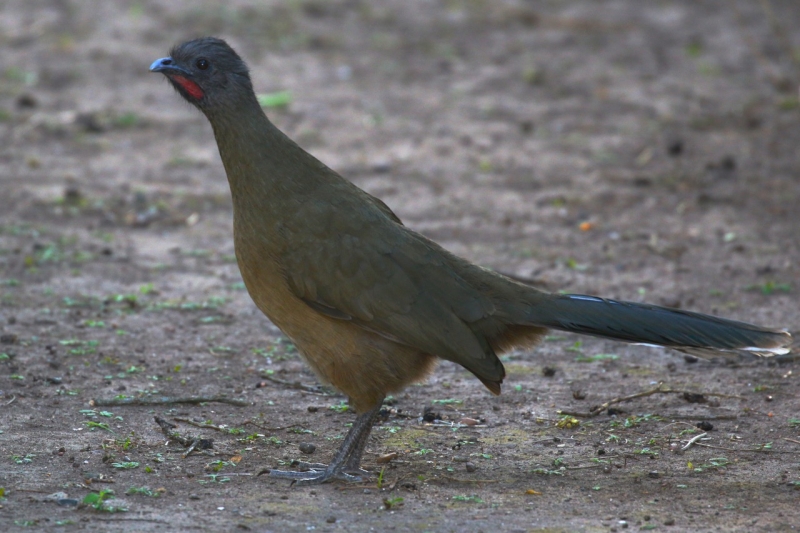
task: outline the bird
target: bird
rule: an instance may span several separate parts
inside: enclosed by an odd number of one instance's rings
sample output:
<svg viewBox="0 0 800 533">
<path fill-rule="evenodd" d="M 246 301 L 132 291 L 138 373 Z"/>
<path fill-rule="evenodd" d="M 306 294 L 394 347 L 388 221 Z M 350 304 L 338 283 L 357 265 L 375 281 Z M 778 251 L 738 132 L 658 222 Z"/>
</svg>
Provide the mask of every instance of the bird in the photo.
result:
<svg viewBox="0 0 800 533">
<path fill-rule="evenodd" d="M 360 467 L 368 438 L 385 397 L 429 376 L 440 359 L 454 362 L 469 370 L 492 393 L 499 396 L 506 371 L 498 356 L 514 348 L 529 349 L 552 329 L 629 342 L 662 346 L 700 356 L 776 355 L 788 353 L 792 338 L 787 330 L 772 329 L 683 310 L 577 294 L 547 293 L 459 257 L 406 226 L 384 202 L 356 186 L 300 147 L 269 120 L 255 94 L 247 65 L 232 47 L 220 38 L 203 36 L 172 47 L 170 55 L 152 62 L 149 71 L 163 74 L 179 95 L 203 113 L 210 122 L 230 188 L 233 207 L 233 238 L 236 258 L 245 286 L 256 306 L 292 341 L 319 379 L 345 394 L 358 416 L 329 464 L 307 463 L 301 471 L 269 470 L 269 475 L 303 485 L 339 480 L 360 481 L 371 474 Z"/>
</svg>

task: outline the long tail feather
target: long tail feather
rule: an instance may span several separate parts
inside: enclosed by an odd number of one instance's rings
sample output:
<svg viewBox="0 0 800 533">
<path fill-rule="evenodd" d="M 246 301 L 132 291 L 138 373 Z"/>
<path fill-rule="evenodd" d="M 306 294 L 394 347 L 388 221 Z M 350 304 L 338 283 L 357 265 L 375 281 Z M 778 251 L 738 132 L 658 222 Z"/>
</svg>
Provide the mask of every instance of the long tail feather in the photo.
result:
<svg viewBox="0 0 800 533">
<path fill-rule="evenodd" d="M 651 305 L 605 299 L 592 296 L 566 294 L 553 296 L 547 302 L 546 311 L 540 311 L 535 304 L 530 310 L 529 320 L 531 324 L 566 331 L 614 339 L 628 342 L 664 346 L 703 357 L 731 355 L 743 353 L 765 357 L 789 353 L 792 337 L 788 332 L 764 328 L 750 324 L 682 310 Z"/>
</svg>

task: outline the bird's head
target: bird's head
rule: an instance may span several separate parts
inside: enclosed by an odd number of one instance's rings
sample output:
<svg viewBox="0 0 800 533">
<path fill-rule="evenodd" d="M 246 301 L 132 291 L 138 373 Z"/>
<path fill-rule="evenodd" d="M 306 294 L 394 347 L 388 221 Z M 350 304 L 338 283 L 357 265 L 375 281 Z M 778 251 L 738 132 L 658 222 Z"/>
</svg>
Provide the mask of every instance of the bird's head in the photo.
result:
<svg viewBox="0 0 800 533">
<path fill-rule="evenodd" d="M 164 74 L 181 96 L 206 114 L 217 108 L 223 108 L 255 98 L 246 64 L 224 40 L 211 37 L 205 37 L 181 43 L 171 50 L 170 56 L 158 59 L 151 64 L 150 71 Z"/>
</svg>

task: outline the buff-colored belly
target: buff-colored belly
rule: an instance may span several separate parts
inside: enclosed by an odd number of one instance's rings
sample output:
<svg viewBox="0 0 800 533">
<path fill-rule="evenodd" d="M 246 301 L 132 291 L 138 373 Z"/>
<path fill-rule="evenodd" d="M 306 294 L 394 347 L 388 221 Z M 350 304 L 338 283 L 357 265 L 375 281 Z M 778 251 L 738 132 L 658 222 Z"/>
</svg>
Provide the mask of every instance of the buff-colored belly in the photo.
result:
<svg viewBox="0 0 800 533">
<path fill-rule="evenodd" d="M 291 292 L 275 262 L 262 257 L 257 260 L 237 251 L 240 269 L 247 289 L 259 309 L 293 341 L 310 366 L 320 378 L 348 395 L 356 410 L 362 412 L 379 405 L 385 396 L 427 376 L 435 368 L 436 357 L 390 340 L 348 321 L 331 318 L 314 310 Z"/>
</svg>

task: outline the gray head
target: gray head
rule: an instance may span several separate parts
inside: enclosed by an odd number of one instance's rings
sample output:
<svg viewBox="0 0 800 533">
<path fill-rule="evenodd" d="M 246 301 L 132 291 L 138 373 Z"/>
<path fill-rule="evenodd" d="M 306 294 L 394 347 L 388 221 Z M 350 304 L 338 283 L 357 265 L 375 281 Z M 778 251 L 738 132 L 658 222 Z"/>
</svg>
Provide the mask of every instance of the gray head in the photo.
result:
<svg viewBox="0 0 800 533">
<path fill-rule="evenodd" d="M 182 97 L 205 113 L 213 112 L 216 108 L 225 108 L 255 101 L 253 90 L 247 66 L 239 56 L 224 40 L 211 37 L 206 37 L 181 43 L 171 50 L 169 57 L 159 59 L 151 64 L 149 71 L 163 73 Z"/>
</svg>

